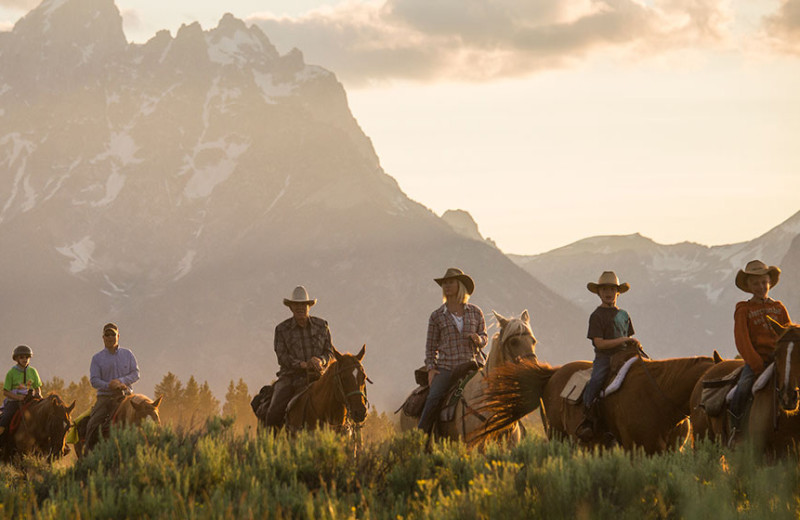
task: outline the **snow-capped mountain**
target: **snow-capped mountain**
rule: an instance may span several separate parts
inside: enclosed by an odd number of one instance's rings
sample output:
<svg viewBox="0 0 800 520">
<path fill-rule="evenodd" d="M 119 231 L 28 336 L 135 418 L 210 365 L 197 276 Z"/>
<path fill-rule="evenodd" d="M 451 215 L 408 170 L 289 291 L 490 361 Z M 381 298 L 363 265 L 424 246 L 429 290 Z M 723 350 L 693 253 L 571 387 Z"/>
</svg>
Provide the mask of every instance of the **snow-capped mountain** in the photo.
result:
<svg viewBox="0 0 800 520">
<path fill-rule="evenodd" d="M 142 45 L 127 43 L 118 9 L 111 0 L 45 0 L 0 37 L 0 255 L 6 274 L 0 282 L 0 327 L 8 351 L 21 342 L 32 346 L 41 376 L 75 379 L 87 373 L 91 355 L 102 348 L 101 324 L 118 321 L 122 341 L 138 355 L 143 377 L 138 389 L 148 394 L 167 371 L 208 381 L 220 398 L 229 380 L 243 377 L 253 390 L 272 379 L 277 367 L 272 345 L 274 325 L 290 316 L 281 302 L 300 283 L 320 302 L 311 312 L 329 321 L 336 346 L 350 352 L 367 343 L 366 366 L 376 385 L 369 390 L 373 403 L 384 409 L 397 405 L 413 386 L 412 371 L 422 363 L 428 315 L 442 300 L 434 279 L 455 264 L 474 276 L 477 287 L 473 303 L 508 314 L 530 309 L 541 352 L 549 359 L 566 360 L 582 353 L 582 313 L 485 242 L 464 237 L 428 209 L 409 199 L 383 170 L 371 143 L 350 113 L 344 89 L 332 72 L 306 63 L 298 49 L 281 56 L 262 31 L 226 14 L 216 28 L 205 31 L 197 24 L 183 26 L 174 37 L 164 30 Z"/>
<path fill-rule="evenodd" d="M 596 281 L 603 270 L 614 270 L 622 280 L 631 283 L 631 290 L 619 299 L 619 305 L 630 312 L 639 337 L 654 357 L 703 354 L 715 349 L 732 358 L 736 353 L 733 341 L 733 314 L 735 303 L 749 297 L 734 286 L 735 274 L 750 260 L 757 259 L 782 268 L 781 281 L 769 295 L 783 301 L 794 318 L 800 315 L 800 211 L 786 221 L 763 235 L 749 242 L 712 247 L 689 243 L 662 245 L 640 235 L 592 237 L 537 256 L 512 256 L 513 260 L 552 289 L 583 309 L 586 314 L 599 304 L 598 297 L 586 290 L 586 283 Z"/>
</svg>

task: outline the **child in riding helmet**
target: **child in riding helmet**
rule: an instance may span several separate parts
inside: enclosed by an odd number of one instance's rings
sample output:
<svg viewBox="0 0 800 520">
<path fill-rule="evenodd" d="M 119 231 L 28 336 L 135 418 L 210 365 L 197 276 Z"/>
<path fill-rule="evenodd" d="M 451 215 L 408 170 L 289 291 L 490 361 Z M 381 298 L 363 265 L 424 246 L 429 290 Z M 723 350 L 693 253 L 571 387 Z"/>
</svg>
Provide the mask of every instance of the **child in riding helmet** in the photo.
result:
<svg viewBox="0 0 800 520">
<path fill-rule="evenodd" d="M 6 376 L 3 388 L 3 393 L 5 397 L 2 416 L 0 418 L 0 434 L 4 433 L 8 427 L 14 415 L 19 408 L 21 403 L 29 393 L 37 397 L 41 397 L 41 388 L 42 384 L 37 370 L 28 364 L 33 354 L 31 348 L 26 345 L 20 345 L 13 350 L 12 358 L 16 363 L 9 371 Z"/>
</svg>

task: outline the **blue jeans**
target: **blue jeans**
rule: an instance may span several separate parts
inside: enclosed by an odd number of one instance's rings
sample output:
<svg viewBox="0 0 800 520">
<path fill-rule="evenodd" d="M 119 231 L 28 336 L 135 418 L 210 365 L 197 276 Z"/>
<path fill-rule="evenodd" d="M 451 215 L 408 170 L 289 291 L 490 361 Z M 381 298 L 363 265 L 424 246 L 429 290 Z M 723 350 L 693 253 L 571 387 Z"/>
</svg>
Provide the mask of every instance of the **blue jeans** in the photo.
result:
<svg viewBox="0 0 800 520">
<path fill-rule="evenodd" d="M 749 399 L 756 376 L 751 367 L 747 364 L 745 364 L 737 383 L 736 389 L 729 405 L 729 411 L 738 418 L 744 411 L 747 403 Z"/>
<path fill-rule="evenodd" d="M 418 428 L 428 433 L 430 433 L 435 422 L 442 401 L 446 396 L 451 384 L 451 379 L 452 371 L 448 370 L 440 370 L 438 374 L 434 376 L 418 425 Z"/>
<path fill-rule="evenodd" d="M 607 378 L 611 370 L 611 355 L 597 351 L 593 363 L 591 377 L 585 388 L 583 396 L 584 406 L 587 410 L 598 397 Z"/>
</svg>

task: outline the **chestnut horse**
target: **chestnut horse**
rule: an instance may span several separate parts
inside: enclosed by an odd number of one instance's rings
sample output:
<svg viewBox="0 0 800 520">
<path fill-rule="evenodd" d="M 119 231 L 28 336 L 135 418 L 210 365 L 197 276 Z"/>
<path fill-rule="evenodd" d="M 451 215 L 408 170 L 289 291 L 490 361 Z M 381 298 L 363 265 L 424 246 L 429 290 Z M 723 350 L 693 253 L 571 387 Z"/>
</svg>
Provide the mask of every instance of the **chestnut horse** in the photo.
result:
<svg viewBox="0 0 800 520">
<path fill-rule="evenodd" d="M 65 454 L 65 445 L 64 441 L 67 432 L 72 425 L 70 415 L 75 405 L 75 401 L 68 407 L 57 394 L 51 394 L 44 398 L 36 399 L 24 405 L 12 421 L 19 421 L 17 426 L 12 422 L 11 455 L 39 454 L 46 456 L 48 461 L 59 458 Z"/>
<path fill-rule="evenodd" d="M 142 394 L 131 394 L 123 398 L 106 424 L 101 427 L 101 435 L 107 433 L 111 425 L 125 426 L 130 425 L 138 425 L 146 420 L 151 420 L 160 425 L 159 407 L 163 396 L 159 396 L 155 401 Z M 86 414 L 83 418 L 78 421 L 74 426 L 77 435 L 71 436 L 75 439 L 74 443 L 76 455 L 80 458 L 84 453 L 84 447 L 86 432 L 90 415 Z"/>
<path fill-rule="evenodd" d="M 709 357 L 693 357 L 653 361 L 640 358 L 634 362 L 620 388 L 600 401 L 600 411 L 610 432 L 625 449 L 642 448 L 649 454 L 658 453 L 685 441 L 688 431 L 686 420 L 689 414 L 689 400 L 696 382 L 716 360 Z M 492 434 L 540 407 L 543 421 L 548 438 L 569 438 L 577 441 L 576 431 L 584 416 L 584 402 L 570 403 L 561 393 L 574 373 L 592 367 L 589 361 L 572 362 L 560 367 L 553 367 L 533 361 L 525 361 L 521 364 L 502 367 L 491 379 L 487 402 L 483 410 L 491 416 L 487 430 Z"/>
<path fill-rule="evenodd" d="M 288 431 L 297 431 L 302 429 L 312 430 L 324 425 L 341 432 L 350 433 L 352 427 L 358 428 L 365 421 L 368 409 L 366 390 L 367 377 L 361 362 L 364 358 L 366 346 L 365 344 L 357 355 L 342 354 L 333 348 L 335 358 L 326 369 L 322 375 L 301 393 L 292 399 L 287 408 L 285 424 Z"/>
<path fill-rule="evenodd" d="M 800 385 L 800 325 L 794 324 L 783 326 L 770 319 L 771 325 L 778 335 L 774 357 L 774 370 L 766 385 L 753 393 L 753 400 L 744 430 L 746 438 L 750 439 L 758 452 L 763 452 L 773 455 L 781 455 L 795 447 L 800 440 L 800 414 L 798 414 L 798 389 Z M 727 442 L 730 436 L 726 406 L 717 417 L 709 417 L 700 403 L 703 387 L 702 382 L 706 380 L 718 380 L 744 365 L 744 360 L 736 359 L 726 361 L 709 369 L 697 384 L 691 398 L 691 417 L 695 441 L 705 438 Z"/>
<path fill-rule="evenodd" d="M 493 336 L 492 345 L 485 366 L 464 385 L 461 397 L 457 403 L 453 420 L 445 422 L 437 420 L 436 430 L 440 436 L 454 440 L 459 439 L 471 443 L 479 441 L 484 433 L 486 418 L 479 410 L 484 400 L 487 389 L 487 380 L 498 368 L 508 364 L 512 364 L 526 358 L 535 358 L 535 349 L 536 341 L 530 326 L 530 319 L 528 311 L 524 310 L 519 318 L 506 318 L 493 312 L 501 329 Z M 517 423 L 513 422 L 503 426 L 503 436 L 517 442 L 522 434 Z M 402 413 L 400 419 L 402 431 L 411 430 L 417 426 L 419 419 Z M 449 394 L 445 399 L 445 404 L 450 398 Z"/>
</svg>

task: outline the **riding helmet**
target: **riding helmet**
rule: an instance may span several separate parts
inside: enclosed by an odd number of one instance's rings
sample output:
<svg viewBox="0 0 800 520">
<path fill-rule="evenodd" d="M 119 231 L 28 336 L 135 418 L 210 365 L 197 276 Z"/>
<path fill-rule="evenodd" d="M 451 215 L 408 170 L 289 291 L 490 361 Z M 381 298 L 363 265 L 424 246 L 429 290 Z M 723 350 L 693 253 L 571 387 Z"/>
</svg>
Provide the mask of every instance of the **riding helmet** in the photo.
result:
<svg viewBox="0 0 800 520">
<path fill-rule="evenodd" d="M 26 345 L 20 345 L 15 348 L 13 352 L 12 358 L 15 362 L 18 355 L 27 355 L 32 357 L 33 353 L 31 348 Z"/>
</svg>

